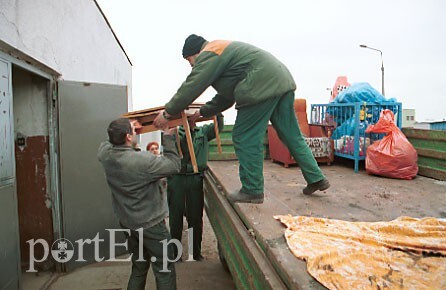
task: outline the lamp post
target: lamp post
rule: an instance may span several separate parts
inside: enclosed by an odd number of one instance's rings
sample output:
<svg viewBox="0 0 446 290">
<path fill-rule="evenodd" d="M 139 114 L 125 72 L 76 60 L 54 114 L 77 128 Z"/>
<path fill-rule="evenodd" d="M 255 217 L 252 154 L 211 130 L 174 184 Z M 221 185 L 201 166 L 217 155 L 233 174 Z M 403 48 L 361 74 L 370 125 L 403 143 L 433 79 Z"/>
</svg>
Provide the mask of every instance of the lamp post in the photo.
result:
<svg viewBox="0 0 446 290">
<path fill-rule="evenodd" d="M 384 87 L 384 69 L 383 62 L 382 51 L 378 49 L 366 46 L 367 45 L 361 44 L 360 47 L 362 48 L 366 48 L 380 52 L 381 58 L 381 64 L 382 80 L 382 95 L 385 96 Z"/>
</svg>

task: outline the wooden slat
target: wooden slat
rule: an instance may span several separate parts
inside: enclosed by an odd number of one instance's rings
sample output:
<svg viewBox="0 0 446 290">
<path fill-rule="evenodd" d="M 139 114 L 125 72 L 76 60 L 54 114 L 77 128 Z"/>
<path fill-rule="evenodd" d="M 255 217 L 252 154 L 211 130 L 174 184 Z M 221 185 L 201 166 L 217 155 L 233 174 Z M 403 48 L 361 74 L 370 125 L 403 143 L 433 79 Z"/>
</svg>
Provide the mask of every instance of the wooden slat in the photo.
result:
<svg viewBox="0 0 446 290">
<path fill-rule="evenodd" d="M 146 122 L 148 123 L 141 122 L 139 118 L 137 120 L 144 126 L 140 129 L 137 129 L 136 132 L 138 134 L 142 134 L 146 133 L 161 130 L 158 128 L 154 126 L 156 125 L 153 125 L 153 122 Z M 181 119 L 173 119 L 175 120 L 170 120 L 168 123 L 168 127 L 170 128 L 178 126 L 183 125 L 183 120 Z M 212 120 L 212 117 L 208 118 L 200 118 L 195 122 L 199 122 Z"/>
<path fill-rule="evenodd" d="M 135 111 L 129 112 L 122 115 L 122 117 L 127 117 L 134 116 L 140 114 L 145 114 L 157 111 L 163 110 L 166 107 L 164 106 L 159 106 L 161 107 L 157 107 L 146 109 Z"/>
<path fill-rule="evenodd" d="M 138 130 L 137 129 L 137 134 L 141 134 L 161 130 L 153 125 L 153 121 L 155 120 L 159 113 L 164 107 L 156 107 L 156 108 L 138 111 L 132 112 L 125 114 L 121 115 L 121 117 L 132 119 L 136 119 L 144 127 Z M 176 116 L 172 116 L 168 123 L 168 127 L 173 127 L 178 126 L 183 124 L 182 118 L 182 114 Z M 188 109 L 184 111 L 186 117 L 191 116 L 195 113 L 196 109 L 200 108 L 203 104 L 193 104 L 188 107 Z M 215 119 L 212 117 L 200 117 L 195 122 L 199 122 L 211 120 Z"/>
<path fill-rule="evenodd" d="M 155 127 L 156 126 L 152 124 L 154 123 L 150 123 L 150 125 L 144 125 L 141 129 L 137 129 L 136 132 L 137 134 L 141 134 L 151 132 L 160 130 L 159 128 Z M 168 123 L 168 127 L 170 128 L 178 126 L 183 125 L 183 120 L 181 119 L 177 119 L 175 120 L 170 120 Z"/>
<path fill-rule="evenodd" d="M 198 168 L 195 154 L 193 146 L 193 141 L 191 136 L 190 129 L 186 114 L 183 112 L 181 113 L 182 117 L 183 125 L 185 132 L 191 161 L 193 167 L 194 173 L 198 173 Z"/>
<path fill-rule="evenodd" d="M 219 131 L 217 117 L 215 116 L 213 117 L 214 123 L 214 128 L 216 136 L 216 138 L 218 149 L 218 153 L 221 154 L 222 154 L 221 140 L 220 139 Z"/>
<path fill-rule="evenodd" d="M 184 127 L 191 161 L 193 167 L 194 173 L 198 173 L 198 167 L 195 154 L 190 130 L 188 120 L 187 118 L 195 113 L 195 111 L 203 106 L 203 104 L 197 103 L 189 105 L 187 109 L 183 111 L 180 115 L 171 117 L 172 119 L 168 121 L 168 126 L 169 128 L 181 125 Z M 135 132 L 141 134 L 160 130 L 153 123 L 153 122 L 159 114 L 166 107 L 163 106 L 159 107 L 131 112 L 121 115 L 123 118 L 136 119 L 143 126 Z M 214 127 L 218 144 L 218 149 L 220 153 L 222 152 L 216 117 L 210 117 L 206 118 L 202 117 L 196 120 L 196 122 L 214 120 Z M 184 157 L 181 150 L 179 137 L 177 133 L 176 140 L 177 138 L 177 144 L 180 156 Z"/>
<path fill-rule="evenodd" d="M 165 106 L 158 106 L 160 107 L 155 107 L 136 111 L 128 112 L 124 114 L 120 115 L 124 118 L 132 118 L 145 116 L 155 114 L 157 115 L 160 111 L 165 109 Z M 189 105 L 186 111 L 195 110 L 200 108 L 205 104 L 201 103 L 194 103 L 190 105 Z M 180 113 L 177 118 L 181 118 Z"/>
<path fill-rule="evenodd" d="M 149 115 L 151 116 L 146 116 L 138 117 L 137 120 L 138 120 L 140 124 L 145 125 L 151 125 L 148 123 L 153 123 L 153 122 L 157 115 Z"/>
</svg>

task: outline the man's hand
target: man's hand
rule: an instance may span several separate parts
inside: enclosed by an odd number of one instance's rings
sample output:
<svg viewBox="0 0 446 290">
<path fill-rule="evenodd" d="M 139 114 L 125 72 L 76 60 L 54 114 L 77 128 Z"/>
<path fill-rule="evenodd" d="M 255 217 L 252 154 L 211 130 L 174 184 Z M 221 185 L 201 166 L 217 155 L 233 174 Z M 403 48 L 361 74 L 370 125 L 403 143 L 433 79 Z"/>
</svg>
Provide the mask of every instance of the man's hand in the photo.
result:
<svg viewBox="0 0 446 290">
<path fill-rule="evenodd" d="M 195 127 L 195 123 L 197 119 L 201 117 L 200 110 L 196 110 L 193 115 L 189 116 L 188 119 L 189 123 L 191 127 Z"/>
<path fill-rule="evenodd" d="M 141 123 L 139 123 L 139 121 L 135 119 L 130 119 L 131 124 L 132 124 L 135 129 L 135 130 L 143 128 L 142 127 Z"/>
<path fill-rule="evenodd" d="M 163 130 L 164 135 L 175 135 L 177 131 L 177 127 L 173 127 L 171 128 L 167 128 Z"/>
<path fill-rule="evenodd" d="M 162 110 L 158 115 L 153 122 L 154 126 L 159 129 L 165 129 L 168 125 L 168 119 L 166 119 L 170 117 L 170 115 L 164 110 Z"/>
</svg>

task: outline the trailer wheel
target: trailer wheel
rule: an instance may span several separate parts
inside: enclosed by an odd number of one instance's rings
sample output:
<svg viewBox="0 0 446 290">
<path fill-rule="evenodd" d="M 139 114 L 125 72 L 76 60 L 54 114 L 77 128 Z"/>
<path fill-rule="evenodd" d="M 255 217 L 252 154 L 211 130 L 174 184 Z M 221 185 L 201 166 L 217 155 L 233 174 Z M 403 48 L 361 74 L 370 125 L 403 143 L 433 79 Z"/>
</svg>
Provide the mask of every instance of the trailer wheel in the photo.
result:
<svg viewBox="0 0 446 290">
<path fill-rule="evenodd" d="M 222 250 L 221 246 L 219 242 L 217 242 L 218 250 L 219 259 L 221 263 L 223 268 L 226 272 L 230 273 L 230 272 L 226 259 L 223 254 L 222 251 Z"/>
</svg>

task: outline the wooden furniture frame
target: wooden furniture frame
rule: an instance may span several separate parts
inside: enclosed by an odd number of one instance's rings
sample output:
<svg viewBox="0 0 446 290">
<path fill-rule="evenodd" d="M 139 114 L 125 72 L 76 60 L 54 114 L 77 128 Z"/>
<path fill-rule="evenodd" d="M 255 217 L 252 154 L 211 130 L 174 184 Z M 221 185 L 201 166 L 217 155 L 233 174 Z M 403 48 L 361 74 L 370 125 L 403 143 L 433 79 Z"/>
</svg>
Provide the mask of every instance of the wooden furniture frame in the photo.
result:
<svg viewBox="0 0 446 290">
<path fill-rule="evenodd" d="M 196 158 L 189 126 L 188 117 L 192 115 L 203 106 L 203 104 L 196 103 L 192 104 L 185 110 L 179 114 L 171 117 L 167 124 L 169 128 L 182 125 L 184 127 L 189 151 L 194 172 L 198 174 L 198 168 Z M 141 134 L 160 130 L 152 123 L 158 115 L 158 114 L 166 108 L 163 106 L 131 112 L 122 115 L 122 117 L 138 121 L 143 127 L 136 130 L 136 134 Z M 218 150 L 220 154 L 222 153 L 221 144 L 216 116 L 206 118 L 201 117 L 195 121 L 198 122 L 212 120 L 214 121 L 214 129 L 216 134 L 216 138 L 218 146 Z M 179 141 L 179 137 L 177 132 L 176 140 L 180 156 L 183 157 Z"/>
</svg>

